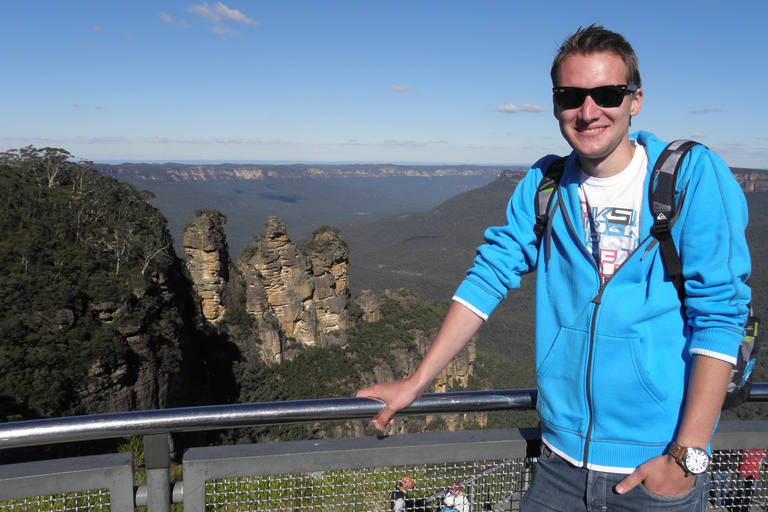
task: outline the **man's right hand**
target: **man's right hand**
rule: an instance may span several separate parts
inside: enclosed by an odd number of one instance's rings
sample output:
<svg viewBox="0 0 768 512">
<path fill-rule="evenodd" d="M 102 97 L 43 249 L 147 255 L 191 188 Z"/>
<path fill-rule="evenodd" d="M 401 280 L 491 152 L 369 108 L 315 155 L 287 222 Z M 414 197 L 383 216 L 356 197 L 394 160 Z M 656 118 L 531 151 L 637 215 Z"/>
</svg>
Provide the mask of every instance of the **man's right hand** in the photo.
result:
<svg viewBox="0 0 768 512">
<path fill-rule="evenodd" d="M 483 322 L 481 318 L 465 306 L 457 302 L 453 302 L 437 335 L 430 348 L 414 374 L 405 379 L 377 384 L 361 390 L 356 393 L 356 397 L 369 398 L 382 402 L 386 405 L 372 420 L 375 427 L 382 429 L 394 423 L 392 416 L 398 411 L 408 406 L 415 401 L 422 392 L 433 382 L 436 377 L 451 360 L 468 342 Z"/>
<path fill-rule="evenodd" d="M 376 384 L 370 387 L 360 390 L 356 393 L 356 397 L 369 398 L 385 403 L 385 406 L 372 420 L 373 425 L 377 428 L 382 429 L 393 424 L 394 420 L 392 416 L 398 411 L 408 406 L 418 398 L 421 392 L 415 385 L 411 378 L 406 379 Z"/>
</svg>

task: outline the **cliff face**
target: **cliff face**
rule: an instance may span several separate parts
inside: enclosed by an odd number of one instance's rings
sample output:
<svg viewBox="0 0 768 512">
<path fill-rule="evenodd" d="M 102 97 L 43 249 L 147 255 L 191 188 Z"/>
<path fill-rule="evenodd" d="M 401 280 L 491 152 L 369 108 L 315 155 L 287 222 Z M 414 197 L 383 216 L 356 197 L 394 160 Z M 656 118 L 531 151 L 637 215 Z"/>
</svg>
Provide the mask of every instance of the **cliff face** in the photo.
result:
<svg viewBox="0 0 768 512">
<path fill-rule="evenodd" d="M 760 172 L 738 169 L 733 169 L 734 175 L 745 193 L 758 192 L 763 192 L 768 191 L 768 175 L 764 172 Z"/>
<path fill-rule="evenodd" d="M 152 328 L 139 321 L 128 320 L 134 316 L 128 303 L 104 302 L 90 305 L 91 309 L 98 314 L 99 320 L 105 325 L 113 325 L 127 343 L 130 350 L 130 357 L 123 358 L 112 364 L 107 364 L 101 360 L 94 361 L 87 372 L 86 385 L 77 391 L 86 414 L 95 414 L 142 410 L 162 409 L 170 406 L 175 397 L 180 398 L 184 393 L 174 392 L 172 381 L 186 378 L 183 374 L 176 374 L 173 379 L 169 371 L 163 370 L 164 362 L 169 363 L 168 358 L 179 361 L 185 339 L 177 333 L 163 336 L 164 351 L 162 356 L 156 343 L 149 343 L 148 331 Z M 167 301 L 170 295 L 161 284 L 161 300 Z M 153 319 L 160 324 L 166 322 L 161 319 Z M 159 326 L 164 331 L 169 326 Z"/>
<path fill-rule="evenodd" d="M 430 348 L 434 333 L 413 332 L 417 348 L 416 353 L 397 348 L 392 351 L 395 359 L 394 370 L 384 363 L 375 368 L 374 382 L 385 382 L 408 377 L 414 373 L 420 361 Z M 476 345 L 478 337 L 476 333 L 467 344 L 446 366 L 437 377 L 434 383 L 434 392 L 438 393 L 454 391 L 461 387 L 467 387 L 476 359 Z M 444 422 L 444 429 L 451 431 L 459 430 L 472 421 L 483 427 L 487 422 L 487 414 L 482 412 L 447 415 L 401 418 L 397 418 L 392 428 L 392 433 L 402 433 L 426 431 L 428 426 L 434 422 Z M 399 302 L 408 309 L 420 301 L 417 296 L 405 290 L 387 290 L 384 295 Z M 368 293 L 362 293 L 356 298 L 356 302 L 366 312 L 366 308 L 379 314 L 379 300 Z"/>
<path fill-rule="evenodd" d="M 227 219 L 218 212 L 209 212 L 201 211 L 185 229 L 183 238 L 184 252 L 192 258 L 187 263 L 196 290 L 202 300 L 202 312 L 207 321 L 215 323 L 222 319 L 227 310 L 235 305 L 238 279 L 231 261 L 223 227 Z"/>
<path fill-rule="evenodd" d="M 122 180 L 137 180 L 153 182 L 177 183 L 199 181 L 257 180 L 274 179 L 289 180 L 326 178 L 381 178 L 398 176 L 417 177 L 472 176 L 495 175 L 503 170 L 496 166 L 437 166 L 425 165 L 411 166 L 371 164 L 325 165 L 313 164 L 275 165 L 233 164 L 201 165 L 166 163 L 168 164 L 147 164 L 125 163 L 120 165 L 94 164 L 94 167 L 104 174 Z"/>
<path fill-rule="evenodd" d="M 348 314 L 349 295 L 347 278 L 348 270 L 348 250 L 339 232 L 330 228 L 317 230 L 312 240 L 302 248 L 292 243 L 282 222 L 275 217 L 270 217 L 265 232 L 244 250 L 238 267 L 246 282 L 246 310 L 255 317 L 259 336 L 262 342 L 261 355 L 267 363 L 276 363 L 291 357 L 290 342 L 318 346 L 343 345 L 347 342 L 345 332 L 350 326 Z"/>
<path fill-rule="evenodd" d="M 768 191 L 768 172 L 748 169 L 736 168 L 732 168 L 733 174 L 737 181 L 740 185 L 744 193 L 761 192 Z M 525 176 L 525 172 L 510 170 L 506 170 L 499 174 L 498 178 L 516 184 Z"/>
<path fill-rule="evenodd" d="M 200 374 L 187 370 L 196 353 L 197 344 L 210 348 L 195 332 L 201 321 L 193 309 L 192 294 L 173 246 L 164 215 L 150 203 L 152 195 L 103 175 L 74 161 L 67 151 L 53 148 L 37 149 L 30 147 L 0 153 L 0 204 L 4 204 L 0 224 L 3 240 L 14 240 L 0 249 L 3 271 L 0 293 L 7 305 L 0 313 L 0 420 L 156 409 L 181 405 L 189 398 L 190 384 L 204 388 Z M 193 398 L 203 397 L 204 389 Z"/>
</svg>

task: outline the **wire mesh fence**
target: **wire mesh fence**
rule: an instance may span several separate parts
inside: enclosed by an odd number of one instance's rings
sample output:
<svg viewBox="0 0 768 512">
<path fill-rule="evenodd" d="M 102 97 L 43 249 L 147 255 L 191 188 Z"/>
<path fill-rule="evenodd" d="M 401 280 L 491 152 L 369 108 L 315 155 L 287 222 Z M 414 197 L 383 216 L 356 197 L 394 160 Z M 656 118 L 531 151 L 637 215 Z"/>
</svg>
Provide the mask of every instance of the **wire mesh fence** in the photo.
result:
<svg viewBox="0 0 768 512">
<path fill-rule="evenodd" d="M 768 473 L 763 462 L 766 452 L 762 448 L 736 451 L 713 451 L 709 473 L 711 481 L 710 494 L 710 508 L 716 510 L 726 510 L 730 512 L 743 512 L 763 510 L 768 510 Z"/>
<path fill-rule="evenodd" d="M 235 512 L 262 510 L 285 511 L 331 511 L 338 512 L 389 511 L 396 510 L 394 491 L 401 478 L 407 476 L 414 484 L 413 489 L 407 489 L 403 510 L 410 512 L 437 512 L 441 510 L 456 510 L 460 512 L 495 511 L 511 511 L 519 509 L 519 500 L 529 485 L 533 475 L 535 459 L 510 459 L 506 460 L 427 465 L 418 465 L 286 475 L 273 475 L 257 477 L 210 480 L 206 486 L 206 511 Z M 709 499 L 709 510 L 735 512 L 761 511 L 768 510 L 768 473 L 762 463 L 766 450 L 735 450 L 731 451 L 714 451 L 709 473 L 712 484 Z M 464 499 L 463 506 L 446 504 L 445 498 L 454 483 L 459 483 Z"/>
<path fill-rule="evenodd" d="M 454 510 L 459 512 L 496 511 L 514 511 L 519 509 L 519 501 L 531 481 L 535 467 L 535 459 L 527 458 L 450 463 L 410 465 L 215 479 L 206 481 L 205 512 L 284 511 L 361 512 L 371 511 L 437 512 L 443 510 Z M 714 451 L 709 473 L 711 484 L 709 499 L 709 511 L 754 512 L 768 510 L 768 469 L 764 463 L 766 451 L 762 449 L 744 449 L 740 450 Z M 0 495 L 0 512 L 95 511 L 99 512 L 112 510 L 109 490 L 98 490 L 3 501 Z M 404 476 L 414 485 L 403 486 L 401 494 L 395 491 Z M 452 499 L 450 504 L 445 498 L 450 494 Z"/>
<path fill-rule="evenodd" d="M 437 511 L 449 506 L 461 512 L 473 510 L 512 510 L 530 480 L 534 461 L 523 459 L 406 466 L 298 474 L 212 480 L 207 483 L 206 511 L 237 512 L 254 510 L 348 512 L 377 511 L 405 510 L 411 512 Z M 413 486 L 398 486 L 405 476 Z M 452 503 L 447 506 L 445 497 L 450 495 Z"/>
<path fill-rule="evenodd" d="M 99 490 L 43 496 L 5 501 L 0 501 L 0 512 L 65 512 L 74 511 L 110 512 L 110 494 L 108 489 L 97 489 Z"/>
</svg>

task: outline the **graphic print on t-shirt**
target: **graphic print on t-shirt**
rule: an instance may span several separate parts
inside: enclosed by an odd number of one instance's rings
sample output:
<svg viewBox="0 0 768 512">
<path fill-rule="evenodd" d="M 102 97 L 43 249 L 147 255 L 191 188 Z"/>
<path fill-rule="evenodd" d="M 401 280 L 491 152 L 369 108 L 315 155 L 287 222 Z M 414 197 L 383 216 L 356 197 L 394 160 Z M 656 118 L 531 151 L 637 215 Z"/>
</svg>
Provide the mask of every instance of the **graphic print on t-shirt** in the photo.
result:
<svg viewBox="0 0 768 512">
<path fill-rule="evenodd" d="M 589 237 L 588 245 L 591 249 L 593 257 L 599 264 L 600 277 L 603 281 L 610 277 L 636 247 L 639 229 L 637 219 L 637 211 L 621 207 L 595 207 L 589 208 L 585 200 L 581 204 L 585 232 Z"/>
<path fill-rule="evenodd" d="M 634 149 L 632 160 L 624 170 L 612 176 L 603 178 L 591 177 L 580 171 L 579 193 L 581 201 L 581 212 L 586 246 L 596 262 L 600 278 L 603 283 L 615 273 L 621 265 L 637 247 L 639 242 L 644 182 L 647 171 L 647 159 L 645 149 L 631 139 L 630 143 Z"/>
</svg>

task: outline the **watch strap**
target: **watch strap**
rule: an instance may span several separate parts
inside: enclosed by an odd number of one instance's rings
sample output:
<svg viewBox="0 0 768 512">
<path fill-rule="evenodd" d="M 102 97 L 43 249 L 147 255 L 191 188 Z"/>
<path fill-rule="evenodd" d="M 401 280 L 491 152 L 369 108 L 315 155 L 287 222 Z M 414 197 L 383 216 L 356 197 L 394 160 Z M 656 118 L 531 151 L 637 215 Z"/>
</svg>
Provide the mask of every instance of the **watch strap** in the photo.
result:
<svg viewBox="0 0 768 512">
<path fill-rule="evenodd" d="M 680 463 L 684 463 L 684 459 L 687 449 L 683 447 L 674 441 L 669 444 L 667 449 L 667 453 L 668 453 L 675 459 Z"/>
<path fill-rule="evenodd" d="M 673 441 L 668 445 L 667 452 L 670 456 L 672 456 L 685 472 L 686 476 L 694 474 L 690 469 L 686 463 L 686 456 L 690 448 L 681 446 L 677 442 Z M 695 448 L 692 450 L 698 451 L 703 451 L 706 455 L 706 451 Z M 709 458 L 708 453 L 706 458 Z"/>
</svg>

